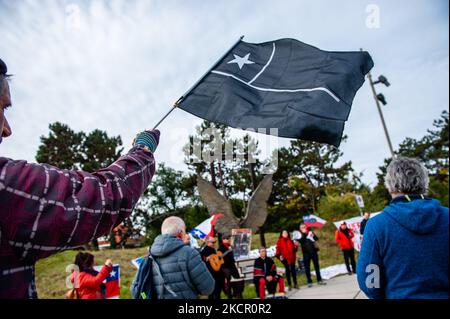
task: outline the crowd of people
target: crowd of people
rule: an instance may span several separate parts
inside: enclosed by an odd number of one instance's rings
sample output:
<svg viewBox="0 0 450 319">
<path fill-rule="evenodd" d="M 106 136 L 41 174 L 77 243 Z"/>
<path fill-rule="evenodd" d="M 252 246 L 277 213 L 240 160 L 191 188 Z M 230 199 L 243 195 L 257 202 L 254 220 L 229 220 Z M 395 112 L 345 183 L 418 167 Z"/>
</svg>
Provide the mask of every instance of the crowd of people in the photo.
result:
<svg viewBox="0 0 450 319">
<path fill-rule="evenodd" d="M 165 285 L 159 292 L 156 298 L 185 298 L 188 294 L 178 290 L 180 286 L 192 287 L 188 295 L 196 291 L 198 295 L 208 295 L 209 299 L 217 300 L 222 298 L 222 292 L 229 299 L 235 298 L 242 299 L 245 286 L 242 273 L 238 268 L 234 256 L 229 234 L 219 234 L 219 241 L 214 237 L 208 236 L 203 240 L 204 244 L 199 249 L 191 248 L 189 240 L 185 240 L 187 235 L 184 221 L 178 217 L 169 217 L 163 222 L 162 235 L 158 236 L 150 249 L 150 253 L 160 266 L 161 272 L 152 271 L 153 282 L 163 281 Z M 259 257 L 253 261 L 253 283 L 255 288 L 256 296 L 261 299 L 269 297 L 273 299 L 278 291 L 281 297 L 285 295 L 285 276 L 287 281 L 288 289 L 299 289 L 297 281 L 297 264 L 301 267 L 303 263 L 308 283 L 308 287 L 312 287 L 312 280 L 309 262 L 313 261 L 315 267 L 317 280 L 319 285 L 327 284 L 321 279 L 318 255 L 317 235 L 302 223 L 299 228 L 302 235 L 299 240 L 292 240 L 287 230 L 282 231 L 277 241 L 275 256 L 285 268 L 284 274 L 278 271 L 276 263 L 273 258 L 267 256 L 267 251 L 265 247 L 259 247 Z M 181 264 L 173 262 L 183 250 L 171 248 L 175 242 L 177 247 L 183 247 L 184 251 L 190 250 L 196 260 L 200 257 L 202 261 L 201 265 L 196 262 L 197 266 L 201 268 L 203 289 L 189 279 L 195 276 L 188 271 L 186 275 L 174 280 L 175 268 L 181 271 L 190 268 L 182 265 L 187 262 L 184 257 Z M 136 288 L 140 286 L 139 281 L 140 276 L 138 271 L 132 286 L 132 295 L 139 299 L 140 293 Z M 304 254 L 303 262 L 297 258 L 297 250 L 300 245 Z M 160 250 L 154 249 L 155 245 L 165 247 L 167 253 L 161 254 Z M 167 233 L 166 224 L 173 224 L 177 226 Z M 171 271 L 166 271 L 165 263 L 170 263 Z M 165 239 L 170 244 L 162 245 L 161 240 Z M 171 290 L 174 294 L 163 293 Z"/>
<path fill-rule="evenodd" d="M 93 173 L 60 169 L 44 164 L 31 164 L 23 161 L 0 157 L 0 299 L 37 298 L 35 279 L 35 262 L 63 250 L 81 246 L 103 235 L 127 218 L 150 183 L 155 172 L 154 154 L 158 146 L 160 133 L 157 129 L 137 133 L 130 150 L 111 165 Z M 429 182 L 427 170 L 417 159 L 397 157 L 388 166 L 385 181 L 392 200 L 382 213 L 372 218 L 365 217 L 361 229 L 363 236 L 361 251 L 356 266 L 352 231 L 343 223 L 336 233 L 336 241 L 341 247 L 349 275 L 356 272 L 360 288 L 369 298 L 448 298 L 449 232 L 448 207 L 444 207 L 436 200 L 426 196 Z M 177 217 L 170 217 L 163 222 L 160 235 L 156 238 L 149 251 L 151 276 L 145 277 L 153 282 L 151 296 L 158 298 L 176 298 L 189 299 L 208 294 L 211 299 L 218 299 L 223 289 L 230 298 L 233 279 L 239 275 L 231 252 L 221 260 L 217 255 L 215 238 L 206 238 L 206 246 L 200 252 L 189 246 L 184 221 Z M 312 260 L 318 284 L 324 285 L 320 274 L 318 236 L 303 223 L 300 227 L 301 236 L 298 242 L 290 239 L 289 232 L 283 231 L 278 241 L 276 256 L 284 266 L 289 287 L 298 288 L 295 263 L 297 248 L 301 246 L 304 268 L 308 286 L 312 286 L 310 266 Z M 79 284 L 76 291 L 80 298 L 102 298 L 102 282 L 111 270 L 111 261 L 107 261 L 98 273 L 93 270 L 94 258 L 88 253 L 79 253 L 74 263 L 80 268 L 71 279 Z M 259 250 L 260 256 L 254 262 L 254 283 L 258 297 L 263 298 L 266 290 L 272 295 L 278 286 L 279 291 L 284 292 L 284 277 L 278 272 L 274 261 L 263 247 Z M 0 143 L 13 133 L 5 115 L 5 110 L 12 105 L 6 64 L 0 59 Z M 230 249 L 229 237 L 224 236 L 220 241 L 219 251 L 225 255 Z M 132 287 L 134 297 L 143 296 L 139 292 L 139 270 Z M 212 267 L 211 261 L 218 259 L 219 269 Z M 242 297 L 242 291 L 235 294 Z"/>
</svg>

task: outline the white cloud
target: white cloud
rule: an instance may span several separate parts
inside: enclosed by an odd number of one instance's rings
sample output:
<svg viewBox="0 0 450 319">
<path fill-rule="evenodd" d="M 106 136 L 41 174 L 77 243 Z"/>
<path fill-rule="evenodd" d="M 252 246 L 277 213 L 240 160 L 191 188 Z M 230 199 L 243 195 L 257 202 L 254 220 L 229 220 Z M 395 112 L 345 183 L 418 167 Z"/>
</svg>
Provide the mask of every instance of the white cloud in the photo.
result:
<svg viewBox="0 0 450 319">
<path fill-rule="evenodd" d="M 2 156 L 33 161 L 39 142 L 39 136 L 48 134 L 48 124 L 55 121 L 64 122 L 74 129 L 88 131 L 99 128 L 111 135 L 120 135 L 127 146 L 138 131 L 151 127 L 240 35 L 245 34 L 248 42 L 261 42 L 284 37 L 293 37 L 326 50 L 357 50 L 362 47 L 370 52 L 375 62 L 373 75 L 385 74 L 392 84 L 390 88 L 378 87 L 390 104 L 383 108 L 394 145 L 398 145 L 405 137 L 421 137 L 443 110 L 448 108 L 448 6 L 445 2 L 403 1 L 224 1 L 47 1 L 0 1 L 0 55 L 8 64 L 11 73 L 15 75 L 11 83 L 14 107 L 6 114 L 13 127 L 13 136 L 1 144 Z M 365 173 L 364 181 L 374 182 L 377 168 L 389 153 L 368 83 L 358 92 L 345 132 L 350 138 L 342 147 L 345 160 L 352 160 L 355 168 Z M 176 148 L 200 120 L 181 110 L 177 110 L 161 125 L 162 137 L 157 159 L 184 170 Z M 370 29 L 365 26 L 366 5 L 376 3 L 380 7 L 381 29 Z M 73 3 L 79 10 L 79 20 L 73 20 Z M 279 146 L 288 145 L 288 140 L 280 139 Z"/>
</svg>

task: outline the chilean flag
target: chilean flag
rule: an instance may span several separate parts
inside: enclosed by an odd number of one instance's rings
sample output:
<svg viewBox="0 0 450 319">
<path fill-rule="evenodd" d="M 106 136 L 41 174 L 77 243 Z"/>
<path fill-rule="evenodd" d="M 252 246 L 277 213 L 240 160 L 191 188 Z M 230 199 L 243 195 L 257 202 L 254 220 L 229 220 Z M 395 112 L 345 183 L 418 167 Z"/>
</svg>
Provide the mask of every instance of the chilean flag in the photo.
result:
<svg viewBox="0 0 450 319">
<path fill-rule="evenodd" d="M 120 297 L 120 267 L 118 264 L 114 264 L 113 267 L 112 271 L 110 273 L 109 277 L 107 277 L 103 283 L 106 287 L 106 291 L 105 298 L 108 299 L 119 299 Z M 102 266 L 98 266 L 94 267 L 95 270 L 100 271 L 100 270 Z"/>
<path fill-rule="evenodd" d="M 214 235 L 214 224 L 216 223 L 217 219 L 225 215 L 221 214 L 215 214 L 200 224 L 191 231 L 190 232 L 192 235 L 198 238 L 202 239 L 208 236 L 213 237 Z"/>
<path fill-rule="evenodd" d="M 303 220 L 306 226 L 310 228 L 323 228 L 326 223 L 326 220 L 322 219 L 319 217 L 312 214 L 308 215 L 304 215 Z"/>
</svg>

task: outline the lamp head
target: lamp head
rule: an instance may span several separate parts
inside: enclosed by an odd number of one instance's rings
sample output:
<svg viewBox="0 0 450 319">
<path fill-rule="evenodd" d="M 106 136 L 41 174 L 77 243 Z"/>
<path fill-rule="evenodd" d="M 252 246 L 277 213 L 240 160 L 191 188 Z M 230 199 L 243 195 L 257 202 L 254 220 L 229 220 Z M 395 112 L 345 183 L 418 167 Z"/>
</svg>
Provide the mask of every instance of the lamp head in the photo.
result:
<svg viewBox="0 0 450 319">
<path fill-rule="evenodd" d="M 382 75 L 381 74 L 378 78 L 378 82 L 382 83 L 388 87 L 390 86 L 390 84 L 386 77 Z"/>
<path fill-rule="evenodd" d="M 384 105 L 388 104 L 387 103 L 385 98 L 383 94 L 379 93 L 378 95 L 377 93 L 377 99 Z"/>
</svg>

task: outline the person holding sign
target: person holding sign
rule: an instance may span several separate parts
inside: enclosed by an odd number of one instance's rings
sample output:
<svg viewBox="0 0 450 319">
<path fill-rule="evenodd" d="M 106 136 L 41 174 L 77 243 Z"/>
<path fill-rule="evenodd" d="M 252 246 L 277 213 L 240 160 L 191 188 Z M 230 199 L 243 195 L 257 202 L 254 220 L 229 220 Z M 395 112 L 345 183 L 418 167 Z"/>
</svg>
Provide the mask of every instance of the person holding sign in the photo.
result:
<svg viewBox="0 0 450 319">
<path fill-rule="evenodd" d="M 312 287 L 312 281 L 310 267 L 312 260 L 316 273 L 317 281 L 319 285 L 325 285 L 326 283 L 322 281 L 320 270 L 319 258 L 318 253 L 319 250 L 317 242 L 319 238 L 303 223 L 300 223 L 300 229 L 301 237 L 299 240 L 302 250 L 304 258 L 304 262 L 305 272 L 307 279 L 309 288 Z"/>
</svg>

